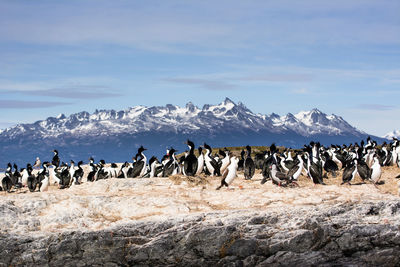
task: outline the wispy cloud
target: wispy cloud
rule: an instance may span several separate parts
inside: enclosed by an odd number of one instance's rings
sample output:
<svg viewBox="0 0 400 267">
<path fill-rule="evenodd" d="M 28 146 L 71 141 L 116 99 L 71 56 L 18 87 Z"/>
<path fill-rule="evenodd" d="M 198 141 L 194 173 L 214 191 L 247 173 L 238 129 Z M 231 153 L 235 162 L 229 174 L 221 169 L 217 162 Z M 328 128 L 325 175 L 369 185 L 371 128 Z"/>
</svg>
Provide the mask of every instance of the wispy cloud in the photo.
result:
<svg viewBox="0 0 400 267">
<path fill-rule="evenodd" d="M 305 88 L 301 88 L 297 89 L 294 89 L 290 91 L 290 92 L 294 94 L 305 95 L 311 94 L 311 91 L 309 89 Z"/>
<path fill-rule="evenodd" d="M 62 106 L 72 104 L 70 103 L 65 102 L 45 101 L 30 101 L 10 100 L 0 100 L 0 109 L 30 109 L 47 108 L 51 107 Z"/>
<path fill-rule="evenodd" d="M 20 91 L 18 92 L 25 95 L 36 96 L 44 96 L 61 98 L 68 99 L 83 99 L 81 98 L 90 99 L 98 99 L 112 97 L 117 97 L 122 95 L 118 93 L 109 92 L 112 90 L 108 87 L 100 86 L 79 86 L 77 87 L 73 87 L 55 88 L 42 90 Z"/>
<path fill-rule="evenodd" d="M 313 79 L 312 75 L 308 74 L 263 74 L 265 75 L 260 75 L 250 76 L 239 78 L 239 80 L 248 81 L 257 81 L 276 82 L 307 82 L 312 80 Z"/>
<path fill-rule="evenodd" d="M 373 104 L 372 104 L 359 104 L 361 105 L 357 105 L 356 108 L 365 110 L 369 110 L 384 111 L 396 109 L 396 107 L 392 105 Z"/>
<path fill-rule="evenodd" d="M 45 83 L 14 83 L 7 81 L 2 81 L 0 84 L 0 95 L 13 95 L 17 94 L 27 96 L 39 96 L 59 98 L 66 99 L 80 99 L 84 98 L 88 100 L 93 99 L 97 99 L 113 97 L 117 97 L 122 95 L 121 93 L 117 92 L 112 88 L 108 86 L 100 85 L 69 84 L 67 83 L 63 86 L 53 86 L 51 85 L 57 82 Z M 64 82 L 58 82 L 59 83 L 66 83 Z"/>
<path fill-rule="evenodd" d="M 164 81 L 181 84 L 186 84 L 193 85 L 209 90 L 220 91 L 238 89 L 238 86 L 235 85 L 224 81 L 214 80 L 209 79 L 189 78 L 166 78 L 168 79 L 164 79 Z"/>
</svg>

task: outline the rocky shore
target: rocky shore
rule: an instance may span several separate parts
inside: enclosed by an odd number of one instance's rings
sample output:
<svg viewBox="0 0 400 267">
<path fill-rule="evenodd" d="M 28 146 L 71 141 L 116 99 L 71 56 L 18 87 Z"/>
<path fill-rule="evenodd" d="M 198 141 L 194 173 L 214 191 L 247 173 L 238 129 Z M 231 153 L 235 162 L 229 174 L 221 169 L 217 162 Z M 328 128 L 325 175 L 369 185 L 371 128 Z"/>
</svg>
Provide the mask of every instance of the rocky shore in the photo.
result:
<svg viewBox="0 0 400 267">
<path fill-rule="evenodd" d="M 168 179 L 112 179 L 89 183 L 61 191 L 54 187 L 48 192 L 29 193 L 17 192 L 10 194 L 0 192 L 0 266 L 101 266 L 152 266 L 156 265 L 201 266 L 292 266 L 297 264 L 303 266 L 398 266 L 400 262 L 400 199 L 395 195 L 383 193 L 372 185 L 339 186 L 335 185 L 293 188 L 280 188 L 271 184 L 260 185 L 260 175 L 248 182 L 239 177 L 234 183 L 232 189 L 214 190 L 219 180 L 198 178 L 190 180 L 180 177 Z"/>
</svg>

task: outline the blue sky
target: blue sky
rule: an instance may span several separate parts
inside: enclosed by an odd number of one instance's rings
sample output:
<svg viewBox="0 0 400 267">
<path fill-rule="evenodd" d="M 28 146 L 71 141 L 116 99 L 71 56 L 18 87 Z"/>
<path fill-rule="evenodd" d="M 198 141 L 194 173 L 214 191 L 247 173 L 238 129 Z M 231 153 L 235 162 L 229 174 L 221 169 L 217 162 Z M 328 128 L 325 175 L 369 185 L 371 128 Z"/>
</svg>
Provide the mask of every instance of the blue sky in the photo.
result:
<svg viewBox="0 0 400 267">
<path fill-rule="evenodd" d="M 339 115 L 358 128 L 372 134 L 381 135 L 400 127 L 400 1 L 339 0 L 281 1 L 112 1 L 91 0 L 73 1 L 24 1 L 0 0 L 0 129 L 19 123 L 31 122 L 61 113 L 69 114 L 85 110 L 91 112 L 97 109 L 122 109 L 137 105 L 164 105 L 168 103 L 183 105 L 190 101 L 199 106 L 221 102 L 226 97 L 242 102 L 254 112 L 268 114 L 274 112 L 282 115 L 317 108 L 325 112 Z"/>
</svg>

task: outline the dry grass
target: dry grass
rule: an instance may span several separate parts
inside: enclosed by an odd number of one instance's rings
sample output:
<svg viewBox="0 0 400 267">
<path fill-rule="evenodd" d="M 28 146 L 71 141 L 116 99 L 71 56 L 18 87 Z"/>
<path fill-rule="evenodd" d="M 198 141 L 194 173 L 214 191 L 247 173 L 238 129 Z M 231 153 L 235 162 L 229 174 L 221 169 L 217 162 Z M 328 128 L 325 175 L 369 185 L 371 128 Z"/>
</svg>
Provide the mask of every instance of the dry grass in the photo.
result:
<svg viewBox="0 0 400 267">
<path fill-rule="evenodd" d="M 384 182 L 383 186 L 382 184 L 377 186 L 379 190 L 383 193 L 386 193 L 395 195 L 399 195 L 399 185 L 400 179 L 396 178 L 395 177 L 400 174 L 400 169 L 394 166 L 390 166 L 392 167 L 384 167 L 383 170 L 382 176 L 380 180 Z"/>
<path fill-rule="evenodd" d="M 231 147 L 217 148 L 213 148 L 212 151 L 213 154 L 218 155 L 220 149 L 223 150 L 226 148 L 228 150 L 235 156 L 240 156 L 240 152 L 243 150 L 247 150 L 245 146 L 240 146 L 238 147 Z M 266 151 L 270 151 L 270 147 L 268 146 L 251 146 L 252 152 L 252 156 L 254 157 L 256 153 L 261 153 Z M 283 152 L 286 148 L 282 146 L 277 146 L 277 149 L 279 153 Z M 183 153 L 179 153 L 178 155 L 177 153 L 177 158 L 179 158 L 185 154 Z M 195 153 L 195 155 L 198 156 L 198 151 L 196 148 Z M 299 151 L 301 150 L 291 149 L 291 151 Z"/>
<path fill-rule="evenodd" d="M 202 174 L 203 175 L 197 176 L 192 176 L 194 177 L 189 176 L 177 175 L 170 176 L 168 177 L 175 185 L 179 185 L 185 182 L 190 186 L 192 187 L 196 186 L 200 186 L 209 184 L 209 177 L 206 176 Z"/>
</svg>

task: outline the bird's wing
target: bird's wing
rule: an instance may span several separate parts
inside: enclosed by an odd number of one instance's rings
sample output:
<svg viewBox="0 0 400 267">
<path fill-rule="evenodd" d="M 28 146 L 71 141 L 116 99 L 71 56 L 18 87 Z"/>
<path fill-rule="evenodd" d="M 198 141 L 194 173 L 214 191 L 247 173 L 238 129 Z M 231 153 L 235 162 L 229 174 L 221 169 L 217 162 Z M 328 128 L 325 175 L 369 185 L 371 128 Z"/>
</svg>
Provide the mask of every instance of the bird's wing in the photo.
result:
<svg viewBox="0 0 400 267">
<path fill-rule="evenodd" d="M 282 180 L 287 180 L 288 178 L 288 176 L 287 175 L 283 173 L 278 171 L 277 173 L 276 171 L 276 177 L 277 177 Z"/>
<path fill-rule="evenodd" d="M 144 163 L 143 161 L 140 161 L 136 163 L 133 169 L 132 173 L 132 177 L 137 177 L 139 176 L 142 169 L 143 169 Z"/>
<path fill-rule="evenodd" d="M 299 166 L 297 165 L 295 166 L 289 170 L 288 174 L 287 175 L 288 177 L 292 177 L 299 169 Z"/>
</svg>

